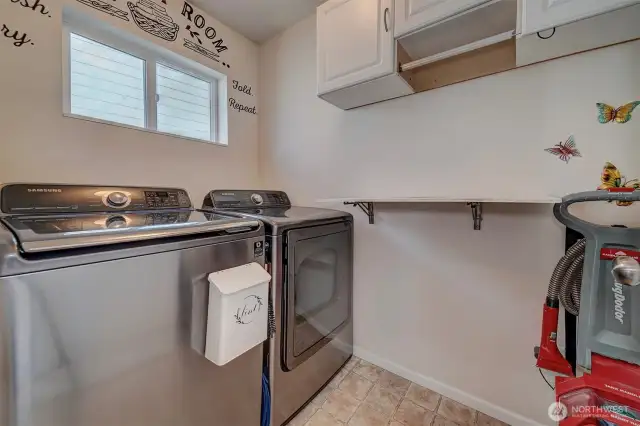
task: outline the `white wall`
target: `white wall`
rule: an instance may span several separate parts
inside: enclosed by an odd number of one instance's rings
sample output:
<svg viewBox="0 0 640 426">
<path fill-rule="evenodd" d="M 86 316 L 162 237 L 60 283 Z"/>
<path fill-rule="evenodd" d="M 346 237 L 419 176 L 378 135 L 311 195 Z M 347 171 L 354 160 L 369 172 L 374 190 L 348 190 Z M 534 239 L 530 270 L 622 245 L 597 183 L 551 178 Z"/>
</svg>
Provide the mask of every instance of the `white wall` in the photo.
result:
<svg viewBox="0 0 640 426">
<path fill-rule="evenodd" d="M 323 165 L 325 160 L 336 164 L 336 173 L 322 178 L 339 180 L 313 196 L 325 197 L 356 196 L 421 196 L 486 197 L 516 199 L 542 199 L 595 188 L 600 184 L 600 173 L 606 161 L 611 161 L 630 178 L 640 177 L 640 163 L 634 160 L 640 156 L 638 110 L 635 119 L 625 125 L 598 123 L 597 102 L 621 105 L 638 99 L 640 84 L 635 71 L 640 65 L 636 44 L 579 55 L 421 94 L 386 103 L 345 112 L 315 99 L 315 42 L 312 27 L 305 31 L 305 38 L 277 53 L 284 58 L 289 50 L 296 50 L 296 59 L 286 64 L 277 60 L 279 78 L 269 86 L 278 96 L 264 96 L 264 110 L 285 102 L 286 114 L 276 116 L 288 122 L 286 126 L 262 116 L 272 127 L 275 136 L 301 130 L 300 137 L 322 140 L 326 149 L 314 154 L 318 165 Z M 565 140 L 572 134 L 583 157 L 573 159 L 567 164 L 543 150 Z M 339 170 L 353 170 L 353 159 L 365 156 L 371 159 L 361 165 L 374 173 L 354 173 L 345 185 Z M 275 45 L 288 40 L 289 31 L 283 38 L 271 41 L 268 56 L 276 55 Z M 299 140 L 294 149 L 305 152 L 308 145 Z M 328 145 L 335 142 L 340 148 L 340 158 Z M 402 164 L 389 173 L 389 164 Z M 414 161 L 405 161 L 409 153 Z M 297 184 L 304 186 L 307 182 L 298 180 Z M 418 179 L 421 185 L 411 184 Z"/>
<path fill-rule="evenodd" d="M 217 38 L 222 38 L 228 50 L 220 52 L 220 61 L 230 64 L 231 69 L 183 47 L 188 21 L 181 13 L 184 1 L 168 0 L 167 12 L 181 28 L 176 42 L 168 42 L 141 31 L 131 19 L 127 22 L 72 0 L 39 0 L 49 12 L 50 17 L 41 13 L 41 8 L 25 8 L 21 4 L 35 5 L 36 0 L 21 0 L 17 2 L 0 2 L 0 29 L 4 25 L 13 32 L 26 33 L 33 43 L 17 47 L 0 30 L 0 57 L 2 61 L 0 76 L 0 129 L 2 152 L 0 159 L 0 182 L 23 181 L 42 182 L 116 184 L 185 187 L 190 193 L 197 206 L 208 189 L 216 187 L 252 187 L 258 184 L 257 130 L 258 120 L 256 115 L 229 110 L 229 147 L 220 146 L 75 119 L 62 117 L 62 13 L 64 5 L 114 26 L 120 30 L 153 42 L 228 75 L 228 95 L 249 105 L 255 105 L 257 98 L 234 91 L 231 86 L 234 79 L 251 86 L 253 94 L 257 93 L 257 70 L 258 50 L 255 44 L 203 13 L 207 26 L 215 27 Z M 128 12 L 126 0 L 109 0 L 109 4 Z M 202 34 L 204 30 L 199 29 L 205 47 L 214 48 Z"/>
<path fill-rule="evenodd" d="M 380 205 L 374 225 L 369 225 L 361 211 L 352 209 L 356 222 L 354 311 L 357 354 L 515 425 L 548 423 L 547 408 L 554 398 L 534 367 L 533 346 L 539 343 L 542 310 L 548 281 L 555 264 L 563 252 L 564 230 L 553 218 L 550 205 L 485 205 L 483 231 L 473 231 L 470 210 L 464 204 Z M 551 131 L 565 124 L 567 128 L 583 128 L 576 108 L 596 120 L 595 102 L 624 98 L 627 103 L 640 93 L 640 80 L 610 64 L 640 65 L 640 42 L 626 44 L 346 112 L 316 98 L 315 16 L 302 21 L 260 48 L 261 113 L 260 118 L 261 171 L 270 187 L 287 190 L 298 204 L 312 204 L 318 199 L 340 196 L 388 195 L 397 189 L 401 195 L 430 195 L 433 187 L 446 190 L 448 184 L 461 178 L 448 172 L 448 165 L 457 161 L 472 165 L 476 172 L 465 175 L 465 179 L 484 179 L 482 164 L 474 164 L 479 147 L 485 146 L 497 160 L 505 156 L 497 147 L 511 146 L 509 153 L 526 143 L 555 143 L 564 136 Z M 565 191 L 595 189 L 610 145 L 619 141 L 602 127 L 585 134 L 603 139 L 589 145 L 594 156 L 578 166 L 581 171 L 589 165 L 589 180 L 569 177 Z M 534 169 L 525 156 L 521 162 L 503 164 L 503 180 L 522 169 L 532 171 L 531 178 L 546 179 L 544 170 Z M 626 125 L 608 129 L 624 136 L 623 141 L 640 141 L 640 118 L 636 118 Z M 637 157 L 623 155 L 619 146 L 614 150 L 621 167 L 636 167 Z M 450 146 L 445 155 L 433 156 L 434 146 Z M 502 185 L 502 181 L 494 180 L 486 184 Z"/>
</svg>

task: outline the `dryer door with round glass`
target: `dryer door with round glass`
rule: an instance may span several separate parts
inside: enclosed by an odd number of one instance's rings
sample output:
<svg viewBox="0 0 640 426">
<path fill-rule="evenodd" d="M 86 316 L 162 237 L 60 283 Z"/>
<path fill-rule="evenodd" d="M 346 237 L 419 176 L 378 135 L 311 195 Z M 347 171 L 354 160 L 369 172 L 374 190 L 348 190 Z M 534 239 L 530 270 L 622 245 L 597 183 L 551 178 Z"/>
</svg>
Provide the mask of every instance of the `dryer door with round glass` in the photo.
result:
<svg viewBox="0 0 640 426">
<path fill-rule="evenodd" d="M 352 259 L 353 243 L 351 222 L 291 230 L 286 233 L 286 279 L 284 291 L 284 329 L 283 350 L 285 367 L 290 370 L 305 361 L 325 345 L 331 342 L 351 317 L 352 279 Z"/>
</svg>

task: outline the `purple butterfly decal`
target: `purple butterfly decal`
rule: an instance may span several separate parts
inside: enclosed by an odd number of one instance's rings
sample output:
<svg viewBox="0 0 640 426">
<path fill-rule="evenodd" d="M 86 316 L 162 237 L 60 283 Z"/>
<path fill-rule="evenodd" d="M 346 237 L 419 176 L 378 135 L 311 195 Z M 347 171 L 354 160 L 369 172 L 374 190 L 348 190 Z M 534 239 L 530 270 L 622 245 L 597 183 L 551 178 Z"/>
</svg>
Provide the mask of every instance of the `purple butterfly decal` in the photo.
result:
<svg viewBox="0 0 640 426">
<path fill-rule="evenodd" d="M 569 160 L 573 157 L 582 157 L 581 153 L 577 148 L 575 143 L 574 136 L 570 136 L 564 143 L 561 142 L 555 145 L 554 147 L 545 149 L 545 151 L 559 157 L 560 160 L 565 161 L 565 163 L 569 163 Z"/>
</svg>

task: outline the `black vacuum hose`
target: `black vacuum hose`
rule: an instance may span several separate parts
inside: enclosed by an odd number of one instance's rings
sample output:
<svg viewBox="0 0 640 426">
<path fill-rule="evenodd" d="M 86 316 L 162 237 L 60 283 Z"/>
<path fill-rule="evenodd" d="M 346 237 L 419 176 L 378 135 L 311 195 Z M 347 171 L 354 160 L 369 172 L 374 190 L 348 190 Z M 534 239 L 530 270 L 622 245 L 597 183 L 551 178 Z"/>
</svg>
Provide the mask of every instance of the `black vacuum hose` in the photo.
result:
<svg viewBox="0 0 640 426">
<path fill-rule="evenodd" d="M 582 278 L 582 273 L 584 265 L 584 256 L 586 244 L 586 239 L 581 239 L 568 249 L 564 256 L 560 259 L 555 268 L 550 281 L 547 296 L 547 306 L 556 307 L 560 301 L 567 311 L 577 317 L 580 305 L 580 294 Z"/>
</svg>

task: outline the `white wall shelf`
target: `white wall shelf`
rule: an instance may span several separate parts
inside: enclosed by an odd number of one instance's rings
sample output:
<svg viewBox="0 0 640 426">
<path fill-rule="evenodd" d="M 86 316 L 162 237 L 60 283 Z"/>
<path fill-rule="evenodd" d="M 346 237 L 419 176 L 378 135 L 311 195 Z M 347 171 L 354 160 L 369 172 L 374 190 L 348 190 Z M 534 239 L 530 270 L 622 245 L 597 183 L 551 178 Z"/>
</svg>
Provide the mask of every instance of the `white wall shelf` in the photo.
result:
<svg viewBox="0 0 640 426">
<path fill-rule="evenodd" d="M 483 217 L 482 210 L 482 206 L 484 202 L 497 203 L 543 204 L 551 204 L 561 202 L 561 198 L 550 196 L 540 198 L 522 199 L 500 198 L 479 198 L 475 197 L 463 198 L 431 197 L 360 197 L 345 198 L 325 199 L 318 200 L 319 203 L 341 203 L 358 207 L 368 216 L 370 225 L 375 223 L 375 204 L 400 203 L 452 203 L 463 202 L 470 206 L 471 208 L 474 225 L 474 230 L 480 230 Z"/>
<path fill-rule="evenodd" d="M 460 55 L 511 39 L 511 38 L 515 37 L 515 30 L 511 30 L 506 32 L 488 37 L 468 44 L 435 54 L 431 56 L 415 60 L 405 64 L 400 64 L 400 71 L 403 72 L 417 68 L 452 57 Z"/>
</svg>

